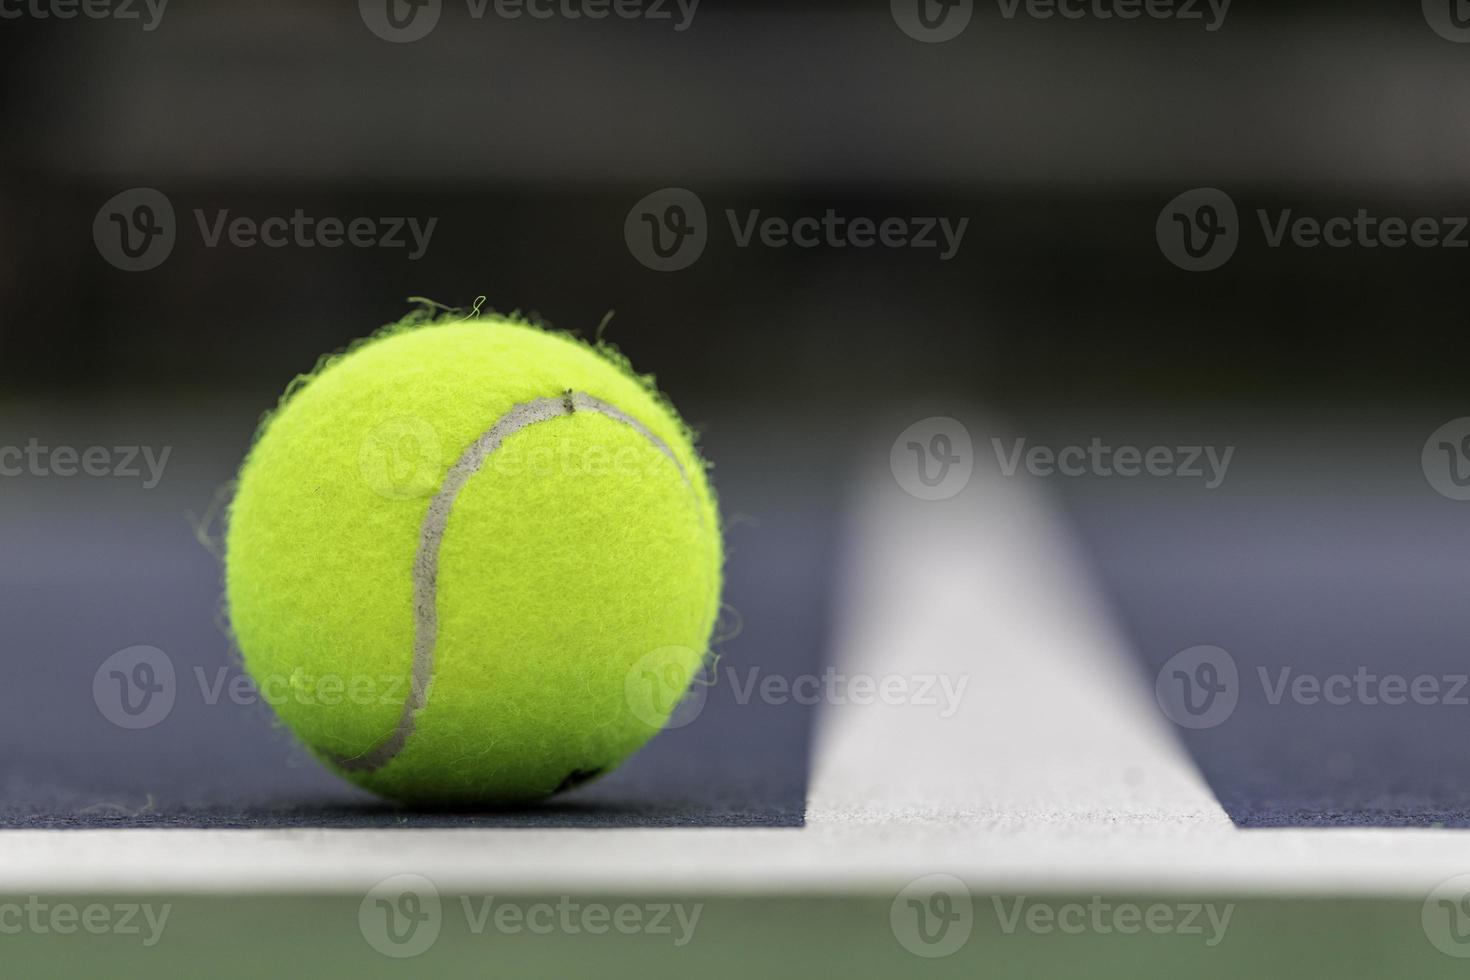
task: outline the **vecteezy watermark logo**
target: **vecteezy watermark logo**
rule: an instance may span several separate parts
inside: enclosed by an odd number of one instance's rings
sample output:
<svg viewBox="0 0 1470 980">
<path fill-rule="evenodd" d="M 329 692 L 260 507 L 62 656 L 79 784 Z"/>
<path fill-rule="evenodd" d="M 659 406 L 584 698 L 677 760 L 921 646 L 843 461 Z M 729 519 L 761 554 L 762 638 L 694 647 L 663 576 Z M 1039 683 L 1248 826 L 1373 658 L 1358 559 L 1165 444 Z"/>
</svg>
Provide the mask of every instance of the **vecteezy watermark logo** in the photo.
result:
<svg viewBox="0 0 1470 980">
<path fill-rule="evenodd" d="M 434 426 L 422 418 L 414 416 L 399 416 L 383 421 L 367 433 L 359 446 L 359 470 L 366 484 L 381 496 L 393 500 L 409 500 L 430 496 L 438 490 L 442 477 L 443 452 L 440 437 Z"/>
<path fill-rule="evenodd" d="M 999 475 L 1010 479 L 1023 471 L 1035 478 L 1133 478 L 1144 477 L 1200 480 L 1206 490 L 1216 490 L 1224 483 L 1235 454 L 1235 447 L 1198 444 L 1164 445 L 1113 445 L 1094 435 L 1086 444 L 1052 446 L 1031 443 L 1024 438 L 990 440 Z M 970 434 L 957 419 L 937 416 L 912 425 L 897 437 L 890 451 L 890 466 L 901 487 L 912 495 L 927 500 L 947 499 L 961 492 L 973 474 L 974 454 Z"/>
<path fill-rule="evenodd" d="M 1421 908 L 1421 924 L 1426 937 L 1443 954 L 1456 958 L 1470 958 L 1470 874 L 1460 874 L 1442 881 L 1427 896 Z"/>
<path fill-rule="evenodd" d="M 687 647 L 669 646 L 654 650 L 640 658 L 625 674 L 625 700 L 635 718 L 654 730 L 672 730 L 684 727 L 696 720 L 703 711 L 711 682 L 700 675 L 703 658 Z"/>
<path fill-rule="evenodd" d="M 259 218 L 232 214 L 229 209 L 193 211 L 194 221 L 204 248 L 310 248 L 406 249 L 408 261 L 417 261 L 426 254 L 439 218 L 309 216 L 299 207 L 290 214 Z M 151 188 L 134 188 L 114 196 L 98 211 L 93 224 L 93 238 L 102 257 L 117 268 L 131 272 L 146 271 L 157 267 L 172 253 L 178 233 L 173 206 L 163 193 Z"/>
<path fill-rule="evenodd" d="M 704 905 L 658 902 L 609 904 L 595 901 L 583 901 L 564 895 L 556 900 L 521 903 L 502 901 L 492 896 L 476 897 L 461 895 L 457 904 L 463 916 L 469 936 L 502 935 L 636 935 L 669 937 L 677 949 L 693 940 Z M 371 947 L 386 956 L 402 959 L 421 955 L 434 945 L 444 925 L 445 910 L 437 889 L 429 879 L 417 874 L 397 874 L 378 883 L 364 898 L 357 913 L 360 931 Z"/>
<path fill-rule="evenodd" d="M 1199 188 L 1179 195 L 1167 204 L 1157 218 L 1155 231 L 1160 249 L 1170 262 L 1187 271 L 1211 271 L 1225 264 L 1233 255 L 1240 241 L 1240 227 L 1235 204 L 1227 194 L 1214 188 Z"/>
<path fill-rule="evenodd" d="M 212 707 L 223 704 L 245 707 L 264 703 L 273 706 L 298 705 L 332 708 L 346 705 L 401 707 L 411 690 L 411 677 L 406 673 L 383 672 L 341 673 L 317 673 L 299 668 L 286 673 L 249 675 L 226 666 L 211 671 L 199 665 L 192 668 L 193 685 L 174 682 L 173 667 L 160 651 L 142 647 L 151 654 L 140 664 L 125 658 L 121 664 L 109 660 L 94 676 L 94 695 L 102 712 L 123 727 L 147 727 L 160 721 L 180 696 L 197 693 L 201 704 Z"/>
<path fill-rule="evenodd" d="M 383 955 L 394 958 L 411 958 L 426 952 L 437 941 L 442 925 L 442 909 L 438 891 L 430 880 L 418 874 L 400 874 L 382 880 L 369 891 L 359 905 L 358 922 L 361 933 L 372 948 Z"/>
<path fill-rule="evenodd" d="M 15 478 L 23 476 L 38 478 L 72 478 L 81 476 L 97 478 L 141 479 L 143 489 L 150 490 L 159 486 L 173 448 L 165 446 L 161 451 L 142 446 L 92 446 L 81 449 L 70 446 L 46 446 L 33 436 L 24 446 L 0 446 L 0 478 Z"/>
<path fill-rule="evenodd" d="M 1459 501 L 1470 501 L 1470 417 L 1461 417 L 1445 423 L 1426 440 L 1421 455 L 1422 470 L 1431 487 L 1444 497 Z"/>
<path fill-rule="evenodd" d="M 95 216 L 93 224 L 93 238 L 100 255 L 112 265 L 124 271 L 139 272 L 155 268 L 167 259 L 174 248 L 177 232 L 173 205 L 163 193 L 153 188 L 139 187 L 120 192 L 104 203 Z"/>
<path fill-rule="evenodd" d="M 1155 688 L 1156 698 L 1163 712 L 1170 720 L 1184 728 L 1195 729 L 1213 728 L 1225 722 L 1233 713 L 1238 703 L 1240 692 L 1240 682 L 1236 664 L 1228 652 L 1217 646 L 1200 645 L 1184 650 L 1171 657 L 1158 672 Z"/>
<path fill-rule="evenodd" d="M 709 226 L 706 210 L 700 198 L 691 191 L 681 188 L 666 188 L 647 195 L 633 206 L 625 219 L 624 237 L 631 254 L 643 265 L 656 271 L 671 272 L 687 268 L 699 259 L 708 244 Z"/>
<path fill-rule="evenodd" d="M 973 0 L 890 0 L 891 16 L 902 31 L 915 40 L 926 43 L 942 43 L 958 37 L 967 27 L 973 15 Z"/>
<path fill-rule="evenodd" d="M 359 11 L 364 23 L 372 33 L 384 40 L 394 43 L 406 43 L 419 40 L 428 35 L 436 26 L 442 13 L 442 0 L 359 0 Z"/>
<path fill-rule="evenodd" d="M 1433 31 L 1441 37 L 1456 43 L 1470 43 L 1470 10 L 1464 0 L 1422 0 L 1422 8 L 1425 19 Z"/>
<path fill-rule="evenodd" d="M 767 215 L 758 209 L 725 209 L 724 215 L 733 244 L 740 250 L 756 247 L 776 250 L 829 248 L 834 250 L 870 248 L 936 250 L 939 261 L 949 261 L 959 252 L 970 218 L 888 216 L 883 218 L 843 215 L 830 208 L 821 215 L 790 217 Z M 646 196 L 631 209 L 624 222 L 624 238 L 632 255 L 646 267 L 659 271 L 677 271 L 691 266 L 703 252 L 711 232 L 704 204 L 695 193 L 682 188 L 668 188 Z"/>
<path fill-rule="evenodd" d="M 937 873 L 923 876 L 911 882 L 900 891 L 890 905 L 890 926 L 893 934 L 902 947 L 916 956 L 930 959 L 951 956 L 965 945 L 973 931 L 974 913 L 972 896 L 963 881 L 951 874 Z"/>
<path fill-rule="evenodd" d="M 974 464 L 973 442 L 965 425 L 953 417 L 941 416 L 924 419 L 906 428 L 895 440 L 890 451 L 890 469 L 899 486 L 907 493 L 921 500 L 936 501 L 952 498 L 964 490 L 972 477 Z"/>
<path fill-rule="evenodd" d="M 177 689 L 175 671 L 171 659 L 160 649 L 150 646 L 133 646 L 117 652 L 103 661 L 94 674 L 92 689 L 94 702 L 104 718 L 121 728 L 135 730 L 150 728 L 162 722 L 173 709 Z"/>
<path fill-rule="evenodd" d="M 1260 704 L 1275 707 L 1287 704 L 1310 708 L 1360 706 L 1381 709 L 1437 707 L 1470 708 L 1470 674 L 1458 673 L 1409 675 L 1379 672 L 1361 664 L 1349 672 L 1317 673 L 1299 671 L 1289 666 L 1272 668 L 1258 664 L 1253 675 L 1259 685 Z M 1214 646 L 1198 646 L 1175 655 L 1160 670 L 1156 679 L 1156 696 L 1165 715 L 1184 728 L 1198 729 L 1214 727 L 1229 719 L 1241 697 L 1254 691 L 1238 673 L 1234 660 L 1226 651 Z"/>
<path fill-rule="evenodd" d="M 730 665 L 718 670 L 686 648 L 675 646 L 654 651 L 637 661 L 625 677 L 625 694 L 632 713 L 652 729 L 684 727 L 698 717 L 712 691 L 722 683 L 728 686 L 732 702 L 743 707 L 754 702 L 770 706 L 883 706 L 934 709 L 941 720 L 953 717 L 958 711 L 971 679 L 969 675 L 844 673 L 829 665 L 822 673 L 786 674 L 767 672 L 756 666 L 740 669 Z"/>
<path fill-rule="evenodd" d="M 1407 247 L 1426 249 L 1470 249 L 1470 216 L 1413 216 L 1379 215 L 1359 207 L 1354 214 L 1338 214 L 1325 217 L 1297 214 L 1293 208 L 1275 209 L 1257 208 L 1255 213 L 1264 244 L 1269 248 L 1394 250 Z M 1175 265 L 1191 271 L 1210 271 L 1224 264 L 1232 256 L 1245 228 L 1237 219 L 1235 204 L 1222 191 L 1206 188 L 1187 192 L 1174 199 L 1160 214 L 1155 228 L 1162 253 Z"/>
<path fill-rule="evenodd" d="M 467 15 L 476 22 L 490 16 L 506 21 L 531 20 L 601 21 L 611 17 L 623 20 L 644 20 L 655 23 L 672 22 L 674 31 L 682 33 L 692 25 L 700 0 L 465 0 Z M 359 0 L 360 13 L 365 24 L 377 37 L 396 43 L 416 41 L 428 35 L 438 23 L 442 12 L 442 0 Z"/>
<path fill-rule="evenodd" d="M 92 20 L 139 21 L 145 33 L 155 30 L 160 24 L 169 0 L 0 0 L 0 20 L 11 20 L 29 18 L 39 20 L 71 20 L 80 16 Z"/>
</svg>

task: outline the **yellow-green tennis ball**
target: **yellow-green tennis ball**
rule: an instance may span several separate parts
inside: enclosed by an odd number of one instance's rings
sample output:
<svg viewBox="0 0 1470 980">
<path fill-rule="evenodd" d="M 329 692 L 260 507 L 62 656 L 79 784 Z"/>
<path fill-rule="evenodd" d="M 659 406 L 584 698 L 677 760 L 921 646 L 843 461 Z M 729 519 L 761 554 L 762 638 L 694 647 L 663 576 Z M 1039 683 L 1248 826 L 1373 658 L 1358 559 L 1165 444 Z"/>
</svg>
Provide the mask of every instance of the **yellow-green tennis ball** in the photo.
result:
<svg viewBox="0 0 1470 980">
<path fill-rule="evenodd" d="M 687 428 L 657 392 L 620 360 L 568 337 L 496 318 L 391 327 L 296 383 L 265 423 L 242 468 L 227 535 L 227 592 L 234 635 L 263 698 L 314 752 L 352 780 L 387 797 L 428 804 L 506 803 L 539 798 L 605 773 L 641 746 L 666 720 L 704 659 L 721 597 L 722 551 L 717 507 Z"/>
</svg>

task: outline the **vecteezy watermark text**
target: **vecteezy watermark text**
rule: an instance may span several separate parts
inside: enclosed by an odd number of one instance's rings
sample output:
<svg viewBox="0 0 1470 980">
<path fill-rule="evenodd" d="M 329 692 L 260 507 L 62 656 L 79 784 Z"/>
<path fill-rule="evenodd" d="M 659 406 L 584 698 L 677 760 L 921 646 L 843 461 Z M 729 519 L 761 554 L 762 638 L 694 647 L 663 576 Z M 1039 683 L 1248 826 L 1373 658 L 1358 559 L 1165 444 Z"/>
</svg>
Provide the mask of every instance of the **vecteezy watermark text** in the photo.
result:
<svg viewBox="0 0 1470 980">
<path fill-rule="evenodd" d="M 338 248 L 404 250 L 409 261 L 418 261 L 426 254 L 439 219 L 407 216 L 326 216 L 309 214 L 299 207 L 286 214 L 256 216 L 235 214 L 229 207 L 216 210 L 194 209 L 191 215 L 204 248 L 265 249 L 334 249 Z M 151 270 L 162 264 L 173 251 L 180 233 L 171 199 L 155 188 L 137 187 L 116 194 L 99 208 L 93 223 L 94 242 L 101 257 L 120 270 L 135 272 Z"/>
<path fill-rule="evenodd" d="M 1257 208 L 1253 214 L 1266 248 L 1395 250 L 1406 248 L 1456 250 L 1470 248 L 1470 217 L 1455 215 L 1384 215 L 1360 206 L 1349 213 L 1321 215 L 1303 214 L 1290 207 L 1275 209 Z M 1156 222 L 1156 235 L 1161 252 L 1174 264 L 1189 271 L 1210 271 L 1224 265 L 1233 255 L 1249 225 L 1240 220 L 1234 200 L 1216 188 L 1197 188 L 1177 196 L 1161 211 Z"/>
<path fill-rule="evenodd" d="M 141 479 L 143 489 L 153 489 L 160 483 L 173 448 L 165 445 L 161 450 L 146 446 L 92 446 L 80 449 L 72 446 L 45 446 L 34 436 L 24 446 L 0 446 L 0 478 L 30 477 L 41 478 L 105 477 L 123 479 Z"/>
<path fill-rule="evenodd" d="M 832 207 L 819 214 L 790 216 L 769 214 L 759 208 L 744 209 L 726 208 L 723 215 L 735 248 L 863 250 L 877 248 L 893 250 L 908 249 L 931 252 L 943 263 L 957 256 L 970 222 L 969 217 L 844 215 Z M 624 223 L 625 241 L 631 254 L 643 265 L 657 271 L 678 271 L 693 265 L 705 251 L 712 230 L 701 198 L 684 188 L 666 188 L 643 197 L 629 212 Z"/>
<path fill-rule="evenodd" d="M 477 21 L 490 17 L 505 21 L 602 21 L 610 18 L 628 21 L 638 20 L 659 24 L 671 24 L 675 33 L 683 33 L 692 25 L 701 0 L 465 0 L 465 9 L 470 19 Z M 410 43 L 427 37 L 437 25 L 445 9 L 445 0 L 359 0 L 359 14 L 369 30 L 381 39 L 394 43 Z"/>
<path fill-rule="evenodd" d="M 0 901 L 0 935 L 70 935 L 74 934 L 139 936 L 144 947 L 154 947 L 161 940 L 172 910 L 172 903 L 96 902 L 79 905 L 68 902 L 48 902 L 33 894 L 24 901 Z"/>
<path fill-rule="evenodd" d="M 0 20 L 32 19 L 37 20 L 72 20 L 79 17 L 92 20 L 138 21 L 144 32 L 153 32 L 160 24 L 170 0 L 0 0 Z"/>
<path fill-rule="evenodd" d="M 1253 673 L 1262 703 L 1273 708 L 1286 704 L 1312 708 L 1359 706 L 1384 709 L 1423 707 L 1470 708 L 1470 675 L 1459 673 L 1409 675 L 1375 670 L 1365 665 L 1326 673 L 1299 670 L 1291 666 L 1273 667 L 1258 665 Z M 1241 698 L 1251 692 L 1231 654 L 1218 646 L 1201 645 L 1183 650 L 1167 660 L 1156 676 L 1156 698 L 1167 718 L 1184 728 L 1201 729 L 1217 727 L 1232 716 Z"/>
<path fill-rule="evenodd" d="M 1164 902 L 1142 903 L 1110 900 L 1102 896 L 1092 896 L 1089 901 L 1056 903 L 1031 900 L 1023 896 L 1008 901 L 993 895 L 992 903 L 1002 932 L 1008 935 L 1021 931 L 1034 934 L 1061 934 L 1134 935 L 1142 933 L 1201 937 L 1206 948 L 1217 946 L 1224 938 L 1234 911 L 1234 903 Z"/>
<path fill-rule="evenodd" d="M 588 901 L 564 895 L 554 900 L 523 902 L 509 901 L 492 896 L 460 896 L 457 904 L 469 935 L 590 935 L 651 936 L 681 948 L 692 942 L 703 911 L 703 903 Z M 359 907 L 358 922 L 362 936 L 375 951 L 394 958 L 407 958 L 419 955 L 431 948 L 444 927 L 445 905 L 432 881 L 422 875 L 402 874 L 382 880 L 365 895 Z"/>
<path fill-rule="evenodd" d="M 779 674 L 763 674 L 758 667 L 746 668 L 743 679 L 734 667 L 726 667 L 726 673 L 737 704 L 745 705 L 758 698 L 761 703 L 771 705 L 795 704 L 809 706 L 821 704 L 837 706 L 851 705 L 864 706 L 874 705 L 936 707 L 940 718 L 950 718 L 956 713 L 970 681 L 968 674 L 957 678 L 938 674 L 899 674 L 877 675 L 862 673 L 846 674 L 830 666 L 820 674 L 803 674 L 792 677 Z"/>
<path fill-rule="evenodd" d="M 1370 249 L 1382 247 L 1392 249 L 1404 247 L 1460 249 L 1470 247 L 1470 238 L 1465 235 L 1470 219 L 1462 216 L 1404 218 L 1395 216 L 1379 217 L 1360 207 L 1352 217 L 1339 215 L 1326 218 L 1295 215 L 1292 209 L 1283 209 L 1273 213 L 1259 208 L 1257 215 L 1266 242 L 1273 250 L 1287 244 L 1306 249 L 1321 247 L 1338 248 L 1358 247 Z"/>
<path fill-rule="evenodd" d="M 805 216 L 793 219 L 777 216 L 763 216 L 759 209 L 747 210 L 743 216 L 733 209 L 726 209 L 725 214 L 735 244 L 744 250 L 756 244 L 773 249 L 792 247 L 807 249 L 825 247 L 834 249 L 883 247 L 888 248 L 938 249 L 938 261 L 949 261 L 957 254 L 970 220 L 967 216 L 954 220 L 937 216 L 872 218 L 843 216 L 828 208 L 821 217 Z"/>
<path fill-rule="evenodd" d="M 634 715 L 654 729 L 678 729 L 690 724 L 701 715 L 712 690 L 726 683 L 734 703 L 742 707 L 754 703 L 772 706 L 882 706 L 933 710 L 943 720 L 956 715 L 970 683 L 969 675 L 845 673 L 830 666 L 820 673 L 786 674 L 765 672 L 759 667 L 715 669 L 711 664 L 691 674 L 687 665 L 700 659 L 685 647 L 662 647 L 642 657 L 628 670 L 625 680 L 626 702 Z"/>
<path fill-rule="evenodd" d="M 310 216 L 298 208 L 289 216 L 274 216 L 258 219 L 247 216 L 231 216 L 229 209 L 221 209 L 210 216 L 200 208 L 193 211 L 202 240 L 207 248 L 218 248 L 223 242 L 242 250 L 262 246 L 275 249 L 291 246 L 301 248 L 336 248 L 344 246 L 359 248 L 411 249 L 407 255 L 408 261 L 418 261 L 426 252 L 439 218 L 431 217 L 422 222 L 416 217 L 358 217 L 349 219 Z"/>
<path fill-rule="evenodd" d="M 702 670 L 700 656 L 684 647 L 661 647 L 640 658 L 626 671 L 625 690 L 629 711 L 654 728 L 679 728 L 698 717 L 712 689 L 725 683 L 735 705 L 901 707 L 935 712 L 942 719 L 952 718 L 959 710 L 972 678 L 934 673 L 880 674 L 841 671 L 829 666 L 820 673 L 784 674 L 767 672 L 757 667 Z M 243 674 L 238 668 L 195 666 L 181 673 L 171 657 L 156 646 L 133 646 L 112 654 L 99 665 L 92 678 L 93 699 L 103 718 L 129 731 L 154 727 L 168 718 L 179 697 L 195 698 L 206 706 L 305 705 L 322 708 L 401 706 L 410 695 L 411 677 L 405 673 L 338 673 L 299 668 L 287 673 Z"/>
<path fill-rule="evenodd" d="M 1096 436 L 1086 446 L 1073 445 L 1057 448 L 1039 445 L 1028 446 L 1025 438 L 1013 440 L 1009 449 L 1000 438 L 992 438 L 992 444 L 1002 475 L 1012 477 L 1023 467 L 1030 475 L 1038 477 L 1170 477 L 1203 480 L 1205 489 L 1216 490 L 1224 481 L 1235 451 L 1233 446 L 1221 448 L 1207 445 L 1155 446 L 1146 448 L 1108 445 Z"/>
<path fill-rule="evenodd" d="M 989 902 L 1002 936 L 1024 933 L 1039 935 L 1165 935 L 1198 937 L 1206 947 L 1216 947 L 1225 939 L 1235 908 L 1233 903 L 1178 901 L 1138 902 L 1095 895 L 1085 900 L 1062 901 L 1040 900 L 1023 895 L 1007 897 L 992 895 Z M 951 874 L 937 873 L 914 879 L 897 894 L 890 906 L 890 926 L 895 938 L 908 952 L 923 958 L 941 958 L 954 954 L 967 944 L 974 928 L 976 913 L 974 897 L 964 882 Z"/>
<path fill-rule="evenodd" d="M 1012 21 L 1022 18 L 1041 21 L 1059 20 L 1134 21 L 1142 19 L 1203 25 L 1206 32 L 1214 33 L 1224 25 L 1232 0 L 996 0 L 996 6 L 1003 21 Z M 891 16 L 901 30 L 915 40 L 927 43 L 942 43 L 958 37 L 969 25 L 975 12 L 975 0 L 890 0 Z"/>
<path fill-rule="evenodd" d="M 296 669 L 288 674 L 264 673 L 256 678 L 224 666 L 208 669 L 195 665 L 190 673 L 199 702 L 210 707 L 222 704 L 249 706 L 264 703 L 274 707 L 293 704 L 319 707 L 358 706 L 399 706 L 408 698 L 411 682 L 407 673 L 361 673 L 347 674 Z M 194 696 L 194 690 L 181 681 L 171 656 L 153 646 L 133 646 L 112 654 L 95 670 L 92 683 L 93 699 L 102 716 L 120 728 L 134 730 L 154 727 L 167 719 L 180 695 Z"/>
<path fill-rule="evenodd" d="M 473 18 L 480 19 L 489 14 L 506 21 L 527 18 L 537 20 L 600 20 L 609 19 L 661 21 L 671 22 L 674 31 L 683 32 L 691 26 L 702 0 L 466 0 L 468 11 Z"/>
<path fill-rule="evenodd" d="M 1071 20 L 1174 20 L 1184 22 L 1202 22 L 1206 32 L 1215 32 L 1224 25 L 1232 0 L 996 0 L 1001 13 L 1006 20 L 1015 20 L 1019 15 L 1038 20 L 1060 19 Z"/>
<path fill-rule="evenodd" d="M 1470 681 L 1470 675 L 1458 674 L 1408 676 L 1394 673 L 1379 674 L 1360 664 L 1352 673 L 1315 674 L 1284 667 L 1272 671 L 1263 666 L 1256 669 L 1266 702 L 1277 706 L 1285 700 L 1304 706 L 1318 705 L 1343 706 L 1352 704 L 1391 707 L 1412 704 L 1422 706 L 1470 707 L 1470 697 L 1465 693 Z"/>
<path fill-rule="evenodd" d="M 1224 482 L 1235 454 L 1235 447 L 1200 444 L 1135 446 L 1111 444 L 1096 436 L 1086 443 L 1058 446 L 1031 444 L 1025 437 L 1008 440 L 993 436 L 990 441 L 1000 476 L 1011 479 L 1023 470 L 1032 477 L 1169 478 L 1200 480 L 1208 491 L 1218 489 Z M 890 467 L 898 484 L 912 496 L 924 500 L 944 500 L 959 494 L 970 481 L 975 463 L 973 441 L 967 428 L 959 420 L 946 416 L 934 416 L 911 425 L 901 433 L 890 448 Z"/>
<path fill-rule="evenodd" d="M 610 934 L 667 936 L 674 947 L 681 948 L 692 940 L 703 910 L 702 902 L 693 904 L 658 902 L 608 904 L 601 902 L 583 902 L 562 895 L 556 902 L 516 903 L 485 897 L 473 901 L 467 896 L 461 896 L 461 904 L 470 932 L 477 936 L 489 930 L 506 935 L 525 933 L 540 935 Z"/>
</svg>

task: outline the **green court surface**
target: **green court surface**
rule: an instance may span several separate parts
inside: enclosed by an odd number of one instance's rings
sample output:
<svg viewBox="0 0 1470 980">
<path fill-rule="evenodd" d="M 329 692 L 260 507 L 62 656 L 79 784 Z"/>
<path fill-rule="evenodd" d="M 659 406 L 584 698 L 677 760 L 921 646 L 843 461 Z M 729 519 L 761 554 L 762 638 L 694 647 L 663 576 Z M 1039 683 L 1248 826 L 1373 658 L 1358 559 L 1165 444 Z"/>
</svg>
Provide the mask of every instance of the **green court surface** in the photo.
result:
<svg viewBox="0 0 1470 980">
<path fill-rule="evenodd" d="M 378 952 L 370 939 L 383 942 L 373 910 L 360 922 L 363 899 L 356 895 L 222 896 L 17 896 L 0 903 L 0 955 L 8 976 L 49 976 L 64 962 L 69 974 L 149 978 L 168 975 L 354 977 L 404 976 L 791 977 L 854 976 L 996 977 L 1277 976 L 1463 977 L 1466 964 L 1435 949 L 1421 922 L 1422 903 L 1416 900 L 1154 896 L 972 896 L 973 928 L 930 929 L 929 939 L 959 947 L 950 955 L 930 959 L 907 950 L 899 935 L 914 939 L 891 896 L 826 896 L 669 898 L 655 895 L 460 896 L 440 895 L 438 912 L 418 907 L 418 927 L 399 930 L 401 959 Z M 106 915 L 108 932 L 89 935 L 81 921 L 101 929 Z"/>
</svg>

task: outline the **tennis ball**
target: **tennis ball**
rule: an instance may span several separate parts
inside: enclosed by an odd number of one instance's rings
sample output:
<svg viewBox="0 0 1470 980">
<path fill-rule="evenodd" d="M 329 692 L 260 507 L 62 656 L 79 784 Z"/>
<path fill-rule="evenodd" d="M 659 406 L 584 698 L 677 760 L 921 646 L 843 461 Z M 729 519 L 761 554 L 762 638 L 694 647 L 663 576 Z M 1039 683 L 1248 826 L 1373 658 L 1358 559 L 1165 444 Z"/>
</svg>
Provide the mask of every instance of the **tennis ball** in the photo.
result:
<svg viewBox="0 0 1470 980">
<path fill-rule="evenodd" d="M 543 797 L 604 774 L 644 744 L 669 716 L 702 664 L 721 599 L 722 551 L 717 505 L 689 431 L 655 389 L 614 354 L 512 319 L 410 319 L 324 361 L 313 375 L 298 380 L 263 424 L 241 470 L 226 534 L 226 587 L 232 630 L 261 696 L 315 754 L 362 787 L 405 802 L 435 805 L 505 804 Z"/>
</svg>

